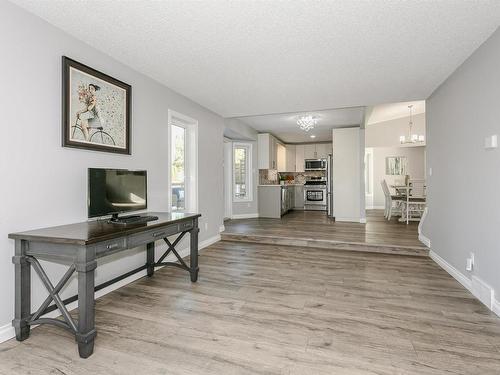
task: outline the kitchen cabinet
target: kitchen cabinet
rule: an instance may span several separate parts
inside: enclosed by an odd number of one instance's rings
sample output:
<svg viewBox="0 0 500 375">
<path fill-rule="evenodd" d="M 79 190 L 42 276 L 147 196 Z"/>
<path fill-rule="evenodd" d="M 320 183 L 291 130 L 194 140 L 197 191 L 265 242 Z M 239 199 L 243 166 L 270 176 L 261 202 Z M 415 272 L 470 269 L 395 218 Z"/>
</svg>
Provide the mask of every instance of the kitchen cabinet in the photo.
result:
<svg viewBox="0 0 500 375">
<path fill-rule="evenodd" d="M 286 172 L 296 172 L 296 146 L 294 145 L 286 145 Z"/>
<path fill-rule="evenodd" d="M 305 168 L 304 162 L 305 158 L 304 153 L 304 145 L 296 145 L 295 148 L 295 167 L 296 167 L 295 171 L 298 172 L 304 172 L 304 166 Z"/>
<path fill-rule="evenodd" d="M 315 149 L 317 159 L 325 158 L 327 157 L 326 144 L 322 143 L 320 144 L 316 144 L 316 151 Z"/>
<path fill-rule="evenodd" d="M 332 153 L 332 144 L 330 143 L 319 143 L 315 144 L 305 144 L 304 147 L 304 159 L 320 159 L 327 158 L 328 154 Z"/>
<path fill-rule="evenodd" d="M 329 142 L 331 143 L 327 143 L 317 144 L 316 150 L 317 154 L 317 158 L 321 159 L 329 157 L 328 156 L 328 154 L 332 154 L 333 152 L 332 153 L 333 148 L 332 147 L 333 143 Z"/>
<path fill-rule="evenodd" d="M 287 154 L 287 148 L 283 145 L 279 143 L 277 143 L 277 168 L 278 172 L 288 172 L 287 167 L 286 160 L 287 162 L 287 157 L 286 152 Z"/>
<path fill-rule="evenodd" d="M 304 147 L 304 158 L 307 159 L 316 159 L 316 145 L 314 144 L 305 144 Z"/>
<path fill-rule="evenodd" d="M 304 210 L 304 189 L 303 185 L 295 185 L 291 184 L 289 185 L 258 185 L 258 201 L 259 217 L 274 218 L 279 218 L 291 210 Z"/>
<path fill-rule="evenodd" d="M 277 163 L 278 155 L 278 142 L 275 137 L 268 133 L 264 133 L 262 134 L 258 134 L 258 165 L 259 169 L 277 169 L 278 167 Z"/>
<path fill-rule="evenodd" d="M 305 209 L 304 208 L 304 189 L 303 185 L 295 185 L 294 188 L 294 209 L 301 210 Z"/>
</svg>

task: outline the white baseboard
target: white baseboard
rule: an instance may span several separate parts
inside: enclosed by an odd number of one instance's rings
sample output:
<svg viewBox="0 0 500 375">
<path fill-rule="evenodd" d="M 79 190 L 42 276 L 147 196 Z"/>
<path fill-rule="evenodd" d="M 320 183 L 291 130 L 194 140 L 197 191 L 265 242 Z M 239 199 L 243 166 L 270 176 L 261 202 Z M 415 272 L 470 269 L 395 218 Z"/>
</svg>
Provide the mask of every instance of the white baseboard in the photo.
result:
<svg viewBox="0 0 500 375">
<path fill-rule="evenodd" d="M 494 298 L 492 306 L 492 310 L 496 315 L 500 317 L 500 302 Z"/>
<path fill-rule="evenodd" d="M 374 205 L 370 206 L 366 206 L 365 209 L 369 210 L 370 209 L 385 209 L 385 206 L 381 205 L 383 206 L 379 206 Z"/>
<path fill-rule="evenodd" d="M 224 225 L 220 225 L 219 229 L 219 233 L 221 233 L 225 231 L 225 225 L 223 224 Z"/>
<path fill-rule="evenodd" d="M 13 324 L 8 324 L 1 327 L 0 328 L 0 343 L 1 343 L 15 337 L 15 331 L 13 326 L 11 325 Z"/>
<path fill-rule="evenodd" d="M 453 266 L 434 252 L 434 251 L 430 250 L 429 255 L 432 259 L 453 277 L 468 290 L 471 291 L 472 287 L 472 281 Z"/>
<path fill-rule="evenodd" d="M 254 218 L 258 218 L 259 216 L 259 214 L 257 213 L 253 213 L 249 214 L 233 214 L 231 218 L 232 219 L 239 219 Z"/>
<path fill-rule="evenodd" d="M 493 301 L 495 300 L 493 288 L 481 279 L 474 275 L 471 278 L 471 285 L 472 291 L 471 289 L 472 294 L 491 310 L 493 306 Z"/>
<path fill-rule="evenodd" d="M 359 224 L 360 223 L 366 224 L 367 221 L 366 218 L 360 218 L 359 220 Z"/>
<path fill-rule="evenodd" d="M 335 221 L 342 222 L 349 222 L 360 223 L 362 219 L 363 218 L 355 217 L 337 217 L 336 215 L 335 220 Z"/>
<path fill-rule="evenodd" d="M 467 277 L 441 257 L 431 250 L 428 255 L 439 265 L 475 296 L 477 299 L 485 305 L 498 316 L 500 316 L 500 302 L 496 298 L 494 289 L 477 276 L 473 275 L 470 279 Z"/>
<path fill-rule="evenodd" d="M 419 234 L 418 238 L 420 242 L 421 242 L 429 248 L 431 248 L 431 240 L 424 235 L 423 234 Z"/>
<path fill-rule="evenodd" d="M 147 275 L 147 271 L 145 270 L 139 272 L 111 285 L 96 292 L 94 297 L 97 299 L 132 282 L 141 278 Z M 15 337 L 15 332 L 14 328 L 10 323 L 1 327 L 0 328 L 0 343 L 6 341 Z M 198 243 L 199 251 L 221 240 L 220 234 L 200 242 Z M 182 258 L 189 256 L 190 252 L 189 246 L 177 252 Z M 55 318 L 59 316 L 60 314 L 59 310 L 56 310 L 44 315 L 44 317 Z M 76 301 L 66 305 L 69 312 L 77 308 L 77 301 Z M 176 261 L 175 255 L 171 254 L 166 257 L 165 261 Z M 156 268 L 159 269 L 163 267 L 163 266 Z"/>
</svg>

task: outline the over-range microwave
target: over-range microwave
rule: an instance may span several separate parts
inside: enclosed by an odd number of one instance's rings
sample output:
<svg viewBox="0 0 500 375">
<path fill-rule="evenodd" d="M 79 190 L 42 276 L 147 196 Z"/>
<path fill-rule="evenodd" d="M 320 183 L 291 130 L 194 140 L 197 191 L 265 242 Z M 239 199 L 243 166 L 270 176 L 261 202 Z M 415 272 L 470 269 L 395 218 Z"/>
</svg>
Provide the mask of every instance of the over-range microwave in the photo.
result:
<svg viewBox="0 0 500 375">
<path fill-rule="evenodd" d="M 327 168 L 327 160 L 325 159 L 305 159 L 305 170 L 308 171 L 326 170 Z"/>
</svg>

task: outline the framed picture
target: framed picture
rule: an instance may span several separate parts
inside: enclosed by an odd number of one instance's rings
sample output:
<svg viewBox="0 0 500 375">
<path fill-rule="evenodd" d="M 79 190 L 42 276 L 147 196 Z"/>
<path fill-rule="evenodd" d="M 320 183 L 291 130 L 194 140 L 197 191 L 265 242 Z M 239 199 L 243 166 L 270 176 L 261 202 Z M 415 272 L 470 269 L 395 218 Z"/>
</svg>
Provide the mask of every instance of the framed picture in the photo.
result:
<svg viewBox="0 0 500 375">
<path fill-rule="evenodd" d="M 394 157 L 386 157 L 386 175 L 406 175 L 407 167 L 407 158 L 402 156 L 396 156 Z"/>
<path fill-rule="evenodd" d="M 62 143 L 63 147 L 71 147 L 99 151 L 126 154 L 131 154 L 130 143 L 131 135 L 130 131 L 131 99 L 131 86 L 85 65 L 63 56 L 62 61 Z"/>
</svg>

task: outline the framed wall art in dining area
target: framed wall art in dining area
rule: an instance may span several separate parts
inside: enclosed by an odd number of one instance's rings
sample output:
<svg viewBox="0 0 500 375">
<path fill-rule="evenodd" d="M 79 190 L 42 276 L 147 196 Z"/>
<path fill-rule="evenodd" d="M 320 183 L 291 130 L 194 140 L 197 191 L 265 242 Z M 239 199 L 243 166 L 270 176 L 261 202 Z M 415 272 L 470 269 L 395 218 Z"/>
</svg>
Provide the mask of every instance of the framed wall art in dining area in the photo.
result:
<svg viewBox="0 0 500 375">
<path fill-rule="evenodd" d="M 62 60 L 62 143 L 63 147 L 69 147 L 124 154 L 131 154 L 130 144 L 131 138 L 131 86 L 117 79 L 105 74 L 67 57 L 63 55 Z"/>
<path fill-rule="evenodd" d="M 386 175 L 406 175 L 407 173 L 407 163 L 408 165 L 407 158 L 404 156 L 394 156 L 392 157 L 386 157 Z"/>
</svg>

